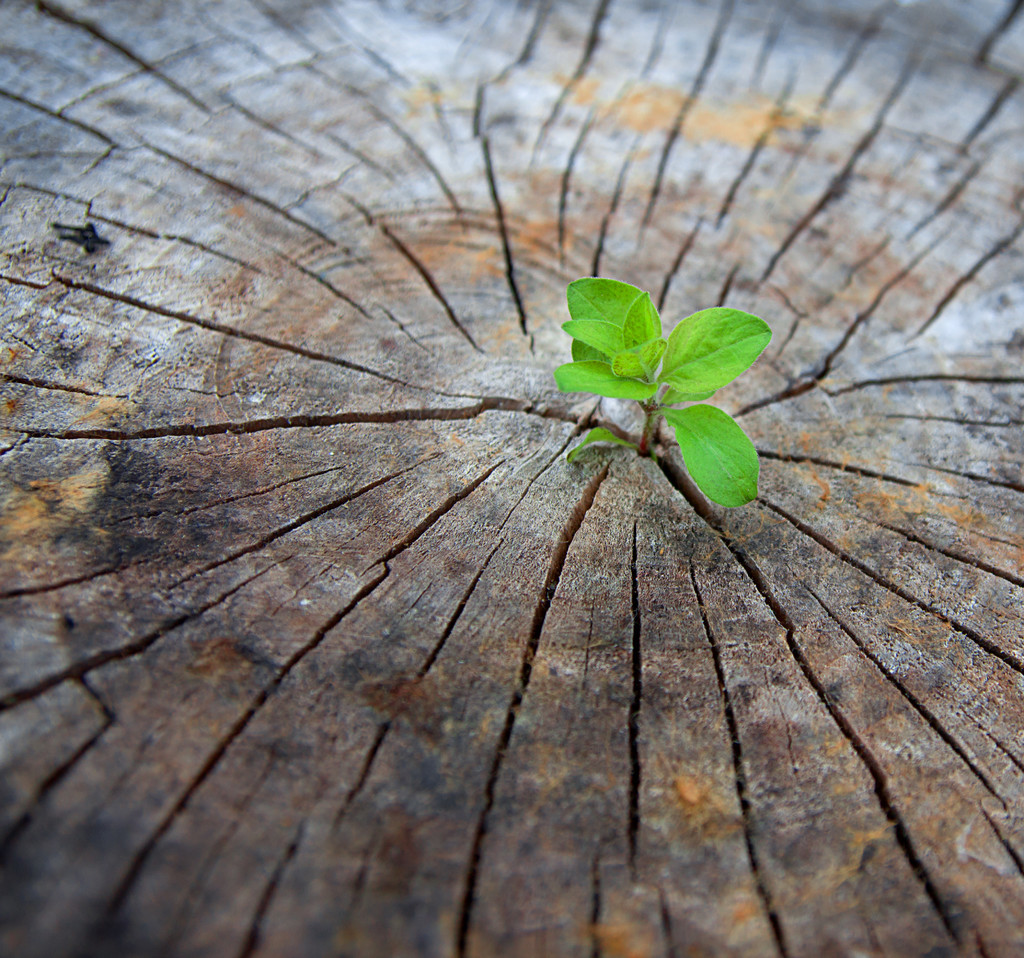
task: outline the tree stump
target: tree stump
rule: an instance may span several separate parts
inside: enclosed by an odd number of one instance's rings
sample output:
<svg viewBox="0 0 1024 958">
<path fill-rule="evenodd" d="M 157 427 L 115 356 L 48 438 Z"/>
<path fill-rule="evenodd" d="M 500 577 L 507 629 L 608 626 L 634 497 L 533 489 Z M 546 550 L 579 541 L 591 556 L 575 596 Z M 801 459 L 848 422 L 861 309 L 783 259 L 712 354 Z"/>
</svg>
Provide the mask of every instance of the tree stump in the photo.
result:
<svg viewBox="0 0 1024 958">
<path fill-rule="evenodd" d="M 202 3 L 11 0 L 2 7 L 2 350 L 0 682 L 0 951 L 17 956 L 1021 955 L 1024 950 L 1024 480 L 1022 476 L 1024 25 L 1020 0 L 903 3 L 627 0 L 391 3 L 261 0 Z M 762 455 L 759 500 L 735 511 L 709 504 L 692 485 L 666 430 L 655 460 L 597 446 L 567 466 L 564 454 L 591 424 L 634 430 L 630 404 L 556 392 L 551 370 L 567 357 L 565 285 L 596 273 L 650 289 L 668 327 L 697 309 L 723 303 L 764 316 L 775 338 L 755 369 L 715 397 L 748 431 Z"/>
</svg>

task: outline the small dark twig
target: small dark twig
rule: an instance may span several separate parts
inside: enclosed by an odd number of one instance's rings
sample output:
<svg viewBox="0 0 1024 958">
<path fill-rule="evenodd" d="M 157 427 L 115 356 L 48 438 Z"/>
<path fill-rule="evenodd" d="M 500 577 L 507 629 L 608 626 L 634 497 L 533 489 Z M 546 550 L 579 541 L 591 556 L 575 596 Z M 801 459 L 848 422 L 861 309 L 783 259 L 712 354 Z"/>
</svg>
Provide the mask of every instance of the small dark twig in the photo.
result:
<svg viewBox="0 0 1024 958">
<path fill-rule="evenodd" d="M 72 242 L 82 246 L 89 255 L 104 246 L 110 245 L 110 241 L 100 236 L 97 232 L 94 224 L 90 221 L 84 226 L 74 226 L 53 222 L 50 226 L 59 232 L 59 239 Z"/>
</svg>

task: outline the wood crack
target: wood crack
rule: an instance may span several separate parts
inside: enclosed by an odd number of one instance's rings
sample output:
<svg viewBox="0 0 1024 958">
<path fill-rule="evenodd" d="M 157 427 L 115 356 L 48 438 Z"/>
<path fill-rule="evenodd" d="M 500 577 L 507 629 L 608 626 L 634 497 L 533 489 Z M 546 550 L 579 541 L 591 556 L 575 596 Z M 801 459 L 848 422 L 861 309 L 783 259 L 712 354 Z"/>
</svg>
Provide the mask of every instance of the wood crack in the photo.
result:
<svg viewBox="0 0 1024 958">
<path fill-rule="evenodd" d="M 567 438 L 555 455 L 531 478 L 494 533 L 497 540 L 457 604 L 454 612 L 447 622 L 440 637 L 421 664 L 413 680 L 417 684 L 426 677 L 453 632 L 480 580 L 503 541 L 500 537 L 502 530 L 537 480 L 556 461 L 563 455 L 566 448 L 581 429 L 577 429 L 575 433 Z M 347 795 L 334 819 L 334 828 L 336 829 L 367 781 L 380 747 L 394 724 L 390 719 L 379 724 L 374 742 L 369 749 L 358 779 Z"/>
<path fill-rule="evenodd" d="M 144 301 L 132 296 L 103 288 L 92 283 L 65 276 L 54 270 L 52 274 L 54 280 L 67 288 L 79 290 L 128 305 L 141 310 L 170 318 L 220 334 L 260 344 L 269 348 L 285 351 L 311 360 L 327 363 L 410 388 L 425 388 L 412 386 L 397 378 L 354 362 L 257 333 L 251 332 L 210 320 L 203 319 L 184 312 Z"/>
<path fill-rule="evenodd" d="M 0 96 L 24 106 L 42 113 L 52 118 L 71 125 L 84 132 L 106 143 L 108 147 L 115 148 L 119 146 L 114 140 L 97 128 L 52 109 L 43 104 L 8 91 L 0 89 Z"/>
<path fill-rule="evenodd" d="M 940 317 L 946 308 L 967 284 L 971 282 L 986 265 L 1014 244 L 1024 231 L 1024 219 L 1022 219 L 1010 233 L 1003 237 L 991 248 L 987 251 L 961 276 L 957 279 L 940 300 L 932 313 L 918 328 L 910 338 L 911 341 L 918 338 L 930 328 Z"/>
<path fill-rule="evenodd" d="M 808 228 L 813 220 L 845 192 L 856 165 L 872 144 L 884 126 L 885 119 L 910 80 L 919 63 L 914 57 L 907 61 L 899 77 L 878 111 L 871 126 L 856 144 L 843 166 L 830 182 L 816 203 L 800 218 L 768 261 L 760 280 L 763 284 L 768 279 L 781 259 L 796 241 Z"/>
<path fill-rule="evenodd" d="M 514 302 L 522 334 L 529 337 L 531 350 L 533 350 L 533 337 L 528 333 L 526 312 L 516 280 L 512 251 L 504 209 L 499 193 L 492 160 L 488 136 L 484 134 L 480 139 L 489 191 L 494 206 L 502 247 L 505 266 L 505 277 Z"/>
<path fill-rule="evenodd" d="M 1002 569 L 984 560 L 967 554 L 961 551 L 940 546 L 921 537 L 914 533 L 873 517 L 868 517 L 868 521 L 877 526 L 892 532 L 902 537 L 906 540 L 959 563 L 972 567 L 1001 579 L 1019 588 L 1024 589 L 1024 578 Z"/>
<path fill-rule="evenodd" d="M 869 387 L 880 387 L 925 382 L 943 382 L 1024 385 L 1024 377 L 1014 376 L 991 376 L 949 373 L 932 373 L 863 380 L 831 391 L 826 390 L 828 395 L 834 397 Z"/>
<path fill-rule="evenodd" d="M 517 715 L 530 681 L 534 661 L 551 601 L 556 591 L 568 551 L 597 495 L 600 487 L 609 473 L 609 464 L 588 483 L 579 501 L 572 511 L 552 552 L 548 570 L 533 617 L 530 634 L 521 660 L 518 681 L 507 710 L 503 728 L 498 740 L 485 786 L 482 807 L 478 817 L 468 863 L 467 874 L 457 927 L 456 958 L 464 958 L 476 894 L 476 884 L 489 815 L 493 805 L 499 773 L 511 739 Z"/>
<path fill-rule="evenodd" d="M 371 217 L 371 222 L 375 224 L 394 247 L 409 263 L 420 276 L 442 308 L 452 325 L 476 352 L 483 354 L 484 352 L 461 322 L 457 315 L 428 268 L 412 251 L 386 224 L 380 223 Z"/>
<path fill-rule="evenodd" d="M 586 74 L 595 51 L 600 41 L 600 29 L 612 0 L 598 0 L 593 14 L 581 57 L 570 79 L 564 86 L 554 104 L 550 113 L 541 126 L 533 148 L 531 160 L 536 157 L 549 131 L 557 120 L 569 96 Z"/>
<path fill-rule="evenodd" d="M 789 954 L 780 920 L 764 877 L 753 834 L 753 824 L 740 735 L 722 660 L 720 646 L 711 627 L 703 597 L 692 562 L 689 562 L 689 577 L 699 608 L 705 636 L 711 650 L 718 685 L 731 742 L 735 788 L 740 809 L 745 843 L 750 870 L 761 905 L 768 920 L 778 954 L 784 958 Z"/>
<path fill-rule="evenodd" d="M 934 713 L 907 687 L 903 683 L 898 676 L 884 665 L 878 656 L 869 649 L 865 641 L 860 638 L 817 593 L 808 583 L 802 582 L 803 586 L 828 616 L 908 703 L 981 783 L 987 791 L 1005 807 L 1006 803 L 984 771 L 973 761 L 960 744 L 942 724 Z"/>
<path fill-rule="evenodd" d="M 473 419 L 489 411 L 527 412 L 529 408 L 525 401 L 506 398 L 488 398 L 470 406 L 410 408 L 376 412 L 366 411 L 325 414 L 303 414 L 250 420 L 200 424 L 181 423 L 150 427 L 129 432 L 110 428 L 70 429 L 58 432 L 29 429 L 18 429 L 30 437 L 60 440 L 104 440 L 114 442 L 180 437 L 198 437 L 216 435 L 245 435 L 284 429 L 321 428 L 349 424 L 392 423 L 415 421 L 452 421 Z"/>
<path fill-rule="evenodd" d="M 184 235 L 164 232 L 159 232 L 96 212 L 93 208 L 95 200 L 87 200 L 61 190 L 54 190 L 23 181 L 19 181 L 15 184 L 16 188 L 80 204 L 86 208 L 85 218 L 108 224 L 122 230 L 144 236 L 150 239 L 160 239 L 177 242 L 232 263 L 252 273 L 264 275 L 263 270 L 243 260 Z M 37 288 L 44 289 L 47 284 L 40 284 Z"/>
<path fill-rule="evenodd" d="M 891 3 L 883 2 L 871 16 L 859 32 L 836 71 L 830 79 L 813 111 L 810 121 L 805 127 L 800 147 L 793 156 L 780 180 L 783 185 L 791 178 L 797 167 L 807 154 L 811 143 L 820 132 L 822 118 L 839 86 L 852 71 L 866 47 L 880 30 L 882 20 Z"/>
<path fill-rule="evenodd" d="M 470 494 L 498 467 L 499 463 L 486 471 L 461 490 L 449 497 L 425 519 L 366 571 L 378 566 L 379 570 L 367 583 L 362 586 L 345 606 L 333 615 L 317 630 L 312 639 L 296 651 L 279 669 L 270 683 L 258 692 L 245 712 L 234 724 L 225 737 L 210 754 L 199 771 L 133 858 L 107 905 L 106 920 L 111 921 L 120 910 L 151 853 L 179 815 L 184 811 L 192 797 L 213 772 L 233 742 L 238 739 L 265 703 L 301 661 L 318 647 L 329 632 L 338 626 L 342 620 L 378 587 L 390 574 L 390 561 L 407 549 L 447 512 Z"/>
<path fill-rule="evenodd" d="M 721 0 L 717 20 L 710 36 L 701 66 L 688 94 L 675 115 L 660 156 L 654 180 L 641 224 L 641 232 L 650 224 L 661 190 L 671 153 L 682 132 L 687 116 L 698 99 L 717 56 L 723 36 L 731 18 L 734 6 L 734 0 Z"/>
<path fill-rule="evenodd" d="M 115 399 L 127 399 L 126 395 L 113 395 L 96 392 L 83 387 L 56 383 L 33 377 L 7 372 L 0 372 L 0 379 L 41 390 L 66 392 L 98 398 Z"/>
<path fill-rule="evenodd" d="M 259 944 L 261 927 L 272 900 L 279 886 L 280 880 L 300 845 L 306 826 L 306 821 L 302 821 L 296 829 L 291 840 L 275 865 L 260 897 L 250 922 L 249 929 L 237 958 L 249 958 L 256 950 Z"/>
<path fill-rule="evenodd" d="M 720 228 L 729 212 L 742 185 L 750 174 L 757 160 L 771 136 L 777 128 L 783 117 L 786 103 L 791 93 L 794 77 L 791 77 L 777 99 L 762 131 L 749 152 L 741 169 L 730 185 L 719 210 L 715 225 L 716 229 Z"/>
<path fill-rule="evenodd" d="M 177 94 L 208 116 L 212 113 L 209 107 L 188 90 L 169 77 L 152 64 L 112 37 L 91 21 L 77 18 L 59 6 L 47 0 L 36 0 L 34 7 L 55 19 L 84 31 L 119 53 L 145 72 L 155 77 Z"/>
<path fill-rule="evenodd" d="M 704 222 L 704 218 L 700 217 L 684 240 L 665 276 L 656 304 L 659 311 L 663 309 L 671 284 L 680 270 L 698 235 Z"/>
<path fill-rule="evenodd" d="M 906 236 L 906 240 L 910 239 L 918 232 L 923 229 L 953 206 L 967 187 L 977 176 L 984 165 L 984 161 L 979 160 L 972 163 L 939 202 L 936 207 L 918 222 L 914 226 Z"/>
<path fill-rule="evenodd" d="M 773 512 L 780 516 L 806 536 L 812 539 L 841 561 L 857 570 L 891 593 L 939 620 L 953 630 L 969 639 L 980 648 L 1002 662 L 1019 675 L 1024 675 L 1024 664 L 1016 654 L 1005 650 L 974 629 L 931 605 L 890 580 L 866 563 L 854 557 L 813 528 L 787 511 L 760 496 L 758 501 Z"/>
<path fill-rule="evenodd" d="M 28 806 L 0 839 L 0 866 L 5 861 L 10 850 L 17 838 L 30 824 L 36 811 L 54 787 L 58 785 L 78 762 L 93 748 L 116 721 L 116 716 L 103 699 L 86 682 L 84 676 L 78 676 L 77 681 L 91 698 L 97 703 L 104 717 L 101 725 L 70 755 L 47 775 L 40 783 Z"/>
<path fill-rule="evenodd" d="M 1015 21 L 1024 5 L 1024 0 L 1013 0 L 1005 15 L 993 28 L 983 41 L 976 54 L 976 61 L 980 64 L 987 63 L 993 46 L 1002 37 Z"/>
<path fill-rule="evenodd" d="M 323 78 L 326 82 L 343 92 L 350 94 L 362 100 L 374 118 L 398 136 L 426 171 L 437 184 L 446 201 L 456 215 L 460 216 L 463 211 L 454 192 L 424 149 L 404 127 L 377 106 L 366 92 L 348 83 L 340 84 L 329 74 L 314 66 L 312 71 Z"/>
<path fill-rule="evenodd" d="M 798 627 L 775 594 L 760 568 L 749 555 L 722 527 L 707 501 L 696 492 L 691 480 L 669 461 L 661 460 L 662 467 L 669 479 L 722 540 L 785 632 L 787 646 L 809 685 L 870 774 L 880 808 L 893 828 L 896 841 L 950 937 L 959 945 L 964 941 L 951 907 L 943 900 L 916 849 L 908 829 L 893 801 L 886 772 L 866 743 L 828 693 L 813 670 L 796 636 Z M 759 497 L 760 501 L 834 554 L 906 600 L 940 617 L 948 623 L 949 619 L 934 611 L 850 556 L 799 520 Z M 1005 654 L 999 650 L 999 657 L 1006 661 Z M 1020 667 L 1007 662 L 1019 672 Z"/>
<path fill-rule="evenodd" d="M 271 569 L 271 565 L 248 577 L 204 604 L 172 618 L 157 628 L 138 639 L 115 649 L 105 650 L 89 655 L 70 666 L 50 674 L 30 685 L 8 693 L 0 699 L 0 712 L 6 711 L 20 703 L 36 697 L 70 679 L 80 679 L 89 672 L 110 662 L 131 658 L 143 652 L 166 634 L 221 604 L 244 587 Z"/>
<path fill-rule="evenodd" d="M 642 627 L 639 599 L 637 561 L 637 524 L 634 520 L 630 569 L 631 575 L 631 596 L 632 638 L 631 653 L 632 691 L 628 717 L 628 732 L 630 773 L 628 811 L 628 846 L 629 866 L 634 881 L 636 881 L 636 867 L 637 845 L 640 823 L 640 797 L 642 770 L 639 748 L 639 733 L 643 690 Z"/>
<path fill-rule="evenodd" d="M 434 457 L 428 456 L 405 468 L 385 475 L 363 485 L 358 488 L 305 513 L 265 535 L 256 541 L 232 552 L 223 557 L 199 567 L 177 582 L 173 583 L 172 588 L 176 588 L 189 581 L 208 574 L 214 570 L 248 555 L 257 553 L 284 536 L 347 504 L 394 479 L 415 469 Z M 364 572 L 378 564 L 385 559 L 372 563 Z"/>
<path fill-rule="evenodd" d="M 961 142 L 961 149 L 967 150 L 975 140 L 987 127 L 1000 111 L 1003 106 L 1016 92 L 1020 85 L 1020 78 L 1012 75 L 999 90 L 989 106 L 983 114 Z"/>
<path fill-rule="evenodd" d="M 592 262 L 591 275 L 600 276 L 600 262 L 602 255 L 610 221 L 616 213 L 623 191 L 626 177 L 637 151 L 641 139 L 639 135 L 634 141 L 619 170 L 608 208 L 602 218 Z"/>
<path fill-rule="evenodd" d="M 742 407 L 735 415 L 741 416 L 753 411 L 803 394 L 817 387 L 833 370 L 835 363 L 857 332 L 866 325 L 891 290 L 905 280 L 926 256 L 930 254 L 944 237 L 940 237 L 919 252 L 882 285 L 869 305 L 856 315 L 837 343 L 822 360 L 817 369 L 808 377 L 802 378 L 774 395 L 757 400 Z"/>
<path fill-rule="evenodd" d="M 215 769 L 232 743 L 236 741 L 274 691 L 278 689 L 297 664 L 318 646 L 329 631 L 338 625 L 347 614 L 376 589 L 389 573 L 385 564 L 370 581 L 360 588 L 352 599 L 317 630 L 312 639 L 295 652 L 278 671 L 271 682 L 258 692 L 247 709 L 208 756 L 200 769 L 161 821 L 133 857 L 108 902 L 106 910 L 106 921 L 110 922 L 121 908 L 153 850 L 188 804 L 192 797 Z"/>
<path fill-rule="evenodd" d="M 315 226 L 302 219 L 274 202 L 222 177 L 208 172 L 197 165 L 151 143 L 140 139 L 140 143 L 155 154 L 180 166 L 195 175 L 267 209 L 294 225 L 310 233 L 331 246 L 337 246 L 335 240 Z"/>
<path fill-rule="evenodd" d="M 570 150 L 560 181 L 558 209 L 558 243 L 560 262 L 564 267 L 564 261 L 566 234 L 566 221 L 569 191 L 574 166 L 596 117 L 596 110 L 592 108 L 581 126 L 580 131 Z"/>
</svg>

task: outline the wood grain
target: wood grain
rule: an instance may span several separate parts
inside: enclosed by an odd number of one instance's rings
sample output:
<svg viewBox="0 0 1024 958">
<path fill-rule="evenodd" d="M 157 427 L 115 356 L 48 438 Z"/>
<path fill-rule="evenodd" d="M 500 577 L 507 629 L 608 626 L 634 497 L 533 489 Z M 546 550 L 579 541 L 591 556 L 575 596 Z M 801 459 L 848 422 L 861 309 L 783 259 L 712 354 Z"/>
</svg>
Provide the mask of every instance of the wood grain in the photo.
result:
<svg viewBox="0 0 1024 958">
<path fill-rule="evenodd" d="M 1017 956 L 1024 948 L 1024 373 L 1024 89 L 1021 3 L 588 0 L 406 4 L 356 0 L 161 2 L 10 0 L 0 12 L 0 516 L 0 952 L 16 956 L 778 956 Z M 566 358 L 564 286 L 598 272 L 650 289 L 668 327 L 698 308 L 724 303 L 765 317 L 775 338 L 756 368 L 714 397 L 750 433 L 761 455 L 760 498 L 735 511 L 703 499 L 664 430 L 654 460 L 598 446 L 566 466 L 565 453 L 589 425 L 635 430 L 631 404 L 558 393 L 550 371 Z"/>
</svg>

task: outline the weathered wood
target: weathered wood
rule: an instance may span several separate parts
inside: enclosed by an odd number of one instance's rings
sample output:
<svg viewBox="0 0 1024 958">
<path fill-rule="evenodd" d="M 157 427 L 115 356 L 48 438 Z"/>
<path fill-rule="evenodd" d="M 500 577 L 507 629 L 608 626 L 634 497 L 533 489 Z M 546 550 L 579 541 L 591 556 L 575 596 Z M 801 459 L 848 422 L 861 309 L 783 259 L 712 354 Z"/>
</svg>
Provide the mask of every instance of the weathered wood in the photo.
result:
<svg viewBox="0 0 1024 958">
<path fill-rule="evenodd" d="M 1024 946 L 1024 485 L 1022 474 L 1024 16 L 1019 2 L 817 3 L 596 0 L 394 5 L 346 0 L 142 4 L 11 0 L 0 11 L 0 288 L 0 952 L 17 956 L 624 955 L 1019 955 Z M 558 394 L 550 371 L 566 358 L 564 285 L 594 272 L 650 288 L 668 325 L 697 308 L 724 302 L 766 317 L 775 340 L 755 369 L 715 396 L 753 436 L 762 460 L 759 500 L 732 512 L 705 502 L 667 441 L 653 461 L 597 447 L 568 467 L 563 454 L 590 423 L 635 429 L 629 404 Z"/>
</svg>

